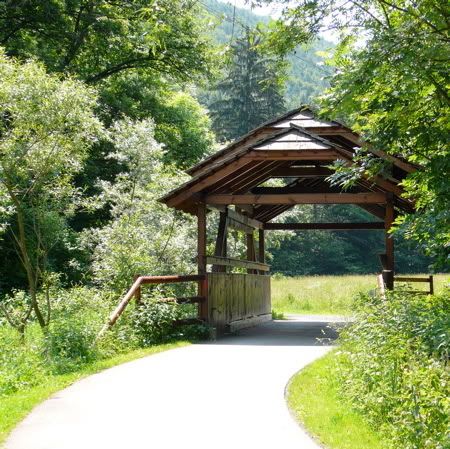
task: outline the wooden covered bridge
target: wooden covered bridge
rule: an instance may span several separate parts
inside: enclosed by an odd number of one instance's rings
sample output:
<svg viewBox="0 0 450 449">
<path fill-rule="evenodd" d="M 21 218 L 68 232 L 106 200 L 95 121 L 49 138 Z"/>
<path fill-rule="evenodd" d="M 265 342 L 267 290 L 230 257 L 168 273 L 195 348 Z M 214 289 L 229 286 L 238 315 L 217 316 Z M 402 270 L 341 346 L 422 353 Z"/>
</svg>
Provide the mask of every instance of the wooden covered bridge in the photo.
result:
<svg viewBox="0 0 450 449">
<path fill-rule="evenodd" d="M 380 255 L 381 268 L 385 274 L 384 281 L 387 288 L 393 288 L 394 276 L 394 241 L 389 232 L 397 211 L 414 212 L 414 203 L 402 197 L 401 180 L 418 168 L 401 158 L 392 156 L 361 141 L 360 137 L 350 129 L 337 121 L 326 121 L 317 117 L 311 109 L 302 107 L 258 127 L 188 170 L 192 179 L 169 193 L 161 199 L 166 205 L 196 216 L 198 223 L 198 274 L 194 276 L 170 276 L 163 278 L 139 277 L 125 299 L 129 301 L 133 295 L 139 296 L 140 283 L 198 281 L 198 295 L 189 301 L 199 303 L 199 318 L 220 329 L 227 327 L 232 330 L 269 319 L 271 310 L 269 266 L 265 262 L 265 233 L 271 230 L 340 230 L 385 229 L 385 253 Z M 374 216 L 376 221 L 353 223 L 277 223 L 272 220 L 298 204 L 351 204 L 362 208 Z M 349 164 L 354 163 L 354 156 L 363 146 L 388 167 L 384 174 L 371 178 L 362 178 L 351 188 L 344 191 L 327 181 L 333 170 L 329 168 L 337 159 Z M 244 260 L 227 257 L 227 233 L 230 228 L 245 233 L 248 257 Z M 220 214 L 214 254 L 207 254 L 207 235 L 208 217 L 215 213 Z M 266 182 L 274 178 L 284 179 L 283 187 L 269 187 Z M 233 268 L 240 268 L 240 273 L 231 272 Z"/>
</svg>

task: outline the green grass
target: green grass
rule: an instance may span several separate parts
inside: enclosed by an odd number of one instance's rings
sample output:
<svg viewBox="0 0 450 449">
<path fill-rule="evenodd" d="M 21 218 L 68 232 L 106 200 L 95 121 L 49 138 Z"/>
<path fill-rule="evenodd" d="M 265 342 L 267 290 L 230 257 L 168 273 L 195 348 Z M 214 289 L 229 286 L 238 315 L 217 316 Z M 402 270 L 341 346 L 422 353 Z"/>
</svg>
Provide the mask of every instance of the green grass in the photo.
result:
<svg viewBox="0 0 450 449">
<path fill-rule="evenodd" d="M 175 342 L 153 346 L 148 348 L 135 350 L 127 353 L 121 354 L 111 358 L 97 361 L 91 364 L 86 365 L 78 371 L 62 375 L 49 375 L 44 383 L 28 389 L 6 396 L 0 398 L 0 446 L 3 444 L 7 436 L 11 431 L 35 406 L 48 398 L 54 393 L 89 375 L 117 365 L 143 357 L 171 349 L 180 347 L 190 344 L 187 342 Z"/>
<path fill-rule="evenodd" d="M 352 301 L 358 292 L 371 290 L 376 288 L 376 274 L 364 275 L 322 276 L 307 276 L 287 278 L 272 278 L 272 307 L 275 313 L 294 314 L 329 314 L 352 315 Z M 435 293 L 439 293 L 445 284 L 449 282 L 449 274 L 439 274 L 434 276 Z M 426 289 L 428 284 L 414 284 L 414 289 Z"/>
<path fill-rule="evenodd" d="M 305 368 L 294 376 L 289 383 L 287 389 L 287 399 L 290 410 L 296 418 L 316 440 L 329 449 L 384 449 L 386 445 L 381 435 L 371 428 L 361 415 L 351 409 L 350 405 L 340 398 L 338 390 L 336 370 L 336 356 L 334 351 Z"/>
</svg>

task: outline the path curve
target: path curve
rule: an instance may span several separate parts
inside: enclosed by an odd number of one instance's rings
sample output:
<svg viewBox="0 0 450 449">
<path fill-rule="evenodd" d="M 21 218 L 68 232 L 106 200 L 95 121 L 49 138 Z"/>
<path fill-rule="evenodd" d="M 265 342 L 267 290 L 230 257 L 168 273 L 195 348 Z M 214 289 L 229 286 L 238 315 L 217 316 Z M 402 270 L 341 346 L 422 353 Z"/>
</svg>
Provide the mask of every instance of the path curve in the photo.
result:
<svg viewBox="0 0 450 449">
<path fill-rule="evenodd" d="M 137 449 L 145 448 L 166 449 L 190 448 L 239 449 L 316 449 L 320 447 L 295 423 L 287 408 L 284 393 L 287 382 L 295 372 L 330 350 L 329 342 L 318 342 L 317 338 L 324 337 L 323 331 L 333 338 L 334 332 L 327 328 L 327 322 L 316 318 L 308 320 L 296 318 L 268 323 L 213 343 L 198 344 L 153 355 L 112 368 L 79 381 L 38 406 L 12 433 L 6 444 L 7 449 Z"/>
</svg>

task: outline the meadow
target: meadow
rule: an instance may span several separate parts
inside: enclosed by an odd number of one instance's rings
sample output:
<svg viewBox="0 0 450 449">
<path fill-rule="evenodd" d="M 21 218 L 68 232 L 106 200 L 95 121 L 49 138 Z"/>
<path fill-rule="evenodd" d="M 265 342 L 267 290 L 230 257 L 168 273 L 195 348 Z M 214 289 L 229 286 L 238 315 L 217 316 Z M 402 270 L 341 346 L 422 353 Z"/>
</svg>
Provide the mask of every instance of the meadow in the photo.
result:
<svg viewBox="0 0 450 449">
<path fill-rule="evenodd" d="M 285 277 L 274 275 L 272 279 L 272 308 L 276 314 L 326 314 L 351 315 L 353 310 L 353 299 L 361 292 L 366 292 L 376 289 L 376 274 L 366 275 L 349 275 Z M 446 284 L 450 284 L 450 274 L 436 274 L 434 278 L 435 293 L 440 293 Z M 426 289 L 429 284 L 419 283 L 414 285 L 414 289 Z M 413 275 L 419 277 L 425 275 Z"/>
</svg>

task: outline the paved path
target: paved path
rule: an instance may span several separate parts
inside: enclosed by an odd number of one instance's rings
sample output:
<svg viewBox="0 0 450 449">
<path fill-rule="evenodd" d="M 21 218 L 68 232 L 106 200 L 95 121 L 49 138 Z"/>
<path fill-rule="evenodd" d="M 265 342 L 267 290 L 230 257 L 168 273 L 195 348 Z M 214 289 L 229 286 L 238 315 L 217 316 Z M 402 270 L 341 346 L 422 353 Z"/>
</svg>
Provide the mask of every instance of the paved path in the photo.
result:
<svg viewBox="0 0 450 449">
<path fill-rule="evenodd" d="M 58 393 L 35 409 L 13 432 L 6 444 L 7 449 L 182 449 L 231 449 L 316 449 L 320 447 L 310 439 L 292 418 L 286 406 L 284 392 L 288 380 L 297 370 L 329 351 L 329 341 L 318 342 L 316 338 L 335 335 L 321 320 L 291 320 L 278 321 L 242 331 L 236 336 L 225 338 L 214 343 L 200 344 L 172 350 L 124 364 L 91 376 Z"/>
</svg>

